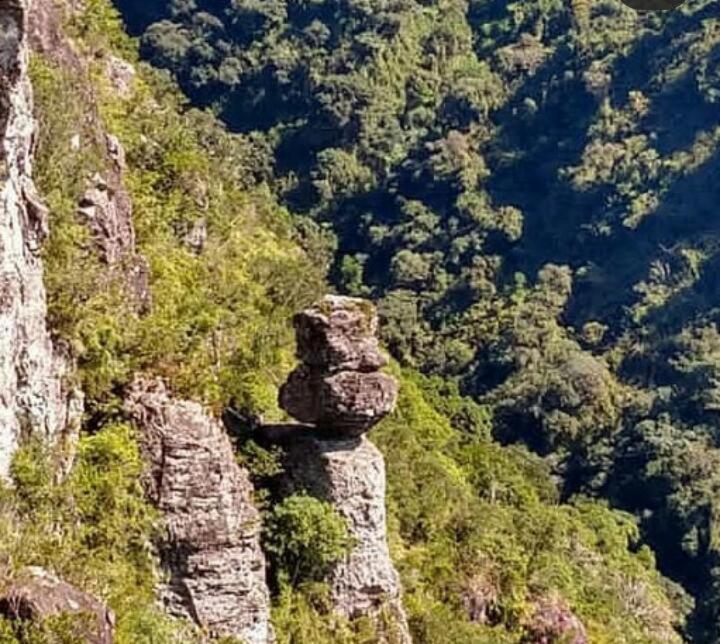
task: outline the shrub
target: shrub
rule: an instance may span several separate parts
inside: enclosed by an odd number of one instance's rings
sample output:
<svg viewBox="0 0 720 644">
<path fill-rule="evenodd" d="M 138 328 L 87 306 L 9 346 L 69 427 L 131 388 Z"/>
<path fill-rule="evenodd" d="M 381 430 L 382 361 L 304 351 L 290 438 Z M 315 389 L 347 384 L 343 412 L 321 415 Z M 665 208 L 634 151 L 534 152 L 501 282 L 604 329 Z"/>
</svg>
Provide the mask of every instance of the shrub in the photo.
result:
<svg viewBox="0 0 720 644">
<path fill-rule="evenodd" d="M 290 496 L 274 507 L 267 517 L 265 535 L 265 550 L 270 556 L 279 581 L 289 583 L 294 586 L 307 581 L 321 581 L 333 565 L 341 560 L 350 550 L 352 543 L 345 521 L 330 504 L 307 495 L 299 494 Z"/>
</svg>

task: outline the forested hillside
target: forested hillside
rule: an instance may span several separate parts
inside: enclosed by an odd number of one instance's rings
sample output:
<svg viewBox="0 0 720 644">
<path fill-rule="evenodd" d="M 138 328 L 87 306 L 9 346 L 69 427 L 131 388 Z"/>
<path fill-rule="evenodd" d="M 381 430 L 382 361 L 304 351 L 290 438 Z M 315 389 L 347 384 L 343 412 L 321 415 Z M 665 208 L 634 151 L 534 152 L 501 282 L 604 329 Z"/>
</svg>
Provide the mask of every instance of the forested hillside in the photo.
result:
<svg viewBox="0 0 720 644">
<path fill-rule="evenodd" d="M 597 417 L 614 418 L 614 428 L 650 463 L 658 462 L 642 432 L 630 433 L 621 422 L 641 397 L 560 321 L 571 282 L 569 270 L 553 266 L 511 289 L 501 286 L 501 262 L 487 254 L 485 243 L 510 247 L 521 240 L 521 211 L 479 191 L 492 174 L 476 163 L 480 148 L 465 137 L 481 123 L 475 111 L 486 91 L 498 94 L 482 111 L 487 117 L 510 96 L 496 72 L 473 59 L 463 13 L 448 14 L 443 34 L 459 48 L 433 40 L 445 14 L 432 7 L 358 8 L 344 25 L 346 7 L 298 6 L 298 21 L 322 32 L 325 45 L 302 46 L 282 6 L 245 8 L 235 36 L 220 44 L 226 4 L 217 2 L 204 13 L 176 5 L 174 30 L 200 17 L 193 43 L 212 59 L 220 48 L 257 59 L 257 71 L 237 69 L 237 96 L 255 103 L 222 107 L 237 134 L 229 133 L 210 113 L 191 108 L 169 76 L 141 62 L 109 0 L 70 3 L 22 0 L 0 11 L 0 19 L 13 21 L 19 83 L 33 90 L 35 123 L 26 114 L 28 148 L 34 125 L 33 182 L 26 173 L 22 207 L 42 223 L 42 257 L 49 330 L 70 366 L 62 381 L 79 408 L 61 441 L 34 434 L 28 417 L 0 493 L 0 642 L 43 644 L 88 642 L 88 624 L 50 606 L 50 616 L 8 617 L 6 594 L 39 566 L 97 600 L 120 644 L 208 642 L 202 619 L 176 620 L 156 601 L 161 575 L 157 545 L 166 521 L 143 487 L 149 473 L 140 424 L 126 406 L 136 378 L 161 379 L 169 395 L 202 403 L 170 402 L 159 413 L 188 408 L 206 433 L 225 443 L 230 459 L 194 488 L 179 489 L 179 508 L 212 506 L 221 468 L 240 470 L 261 513 L 263 555 L 255 577 L 263 577 L 267 558 L 274 633 L 280 644 L 389 642 L 380 625 L 366 618 L 344 619 L 332 611 L 324 574 L 348 552 L 347 524 L 330 505 L 300 494 L 278 503 L 272 488 L 283 454 L 258 442 L 257 425 L 283 420 L 276 389 L 295 364 L 291 315 L 325 293 L 327 268 L 342 289 L 384 301 L 387 343 L 397 355 L 389 370 L 401 385 L 397 409 L 370 434 L 386 458 L 389 549 L 404 586 L 403 602 L 414 642 L 432 644 L 524 643 L 573 639 L 600 643 L 679 642 L 693 602 L 679 586 L 662 576 L 633 516 L 576 491 L 598 492 L 605 481 L 567 467 L 570 456 L 600 476 L 614 463 L 612 449 L 580 457 L 581 438 Z M 409 95 L 403 88 L 426 78 L 424 126 L 397 118 Z M 434 157 L 454 162 L 459 144 L 476 196 L 449 171 L 446 184 L 435 181 Z M 484 225 L 452 222 L 453 201 L 462 197 L 488 215 Z M 536 441 L 525 402 L 512 389 L 555 387 L 535 413 Z M 466 107 L 435 104 L 450 77 L 469 87 Z M 557 409 L 567 384 L 605 392 L 588 406 L 577 400 Z M 472 254 L 488 271 L 482 289 L 459 288 Z M 230 529 L 184 516 L 216 545 Z M 338 93 L 319 109 L 314 88 L 332 76 Z M 187 461 L 208 460 L 207 445 L 194 446 L 178 436 Z M 224 86 L 202 82 L 193 97 L 230 97 Z M 297 75 L 319 46 L 322 67 L 302 81 Z M 476 306 L 485 307 L 486 328 L 461 322 Z M 520 445 L 502 446 L 491 434 L 507 439 L 526 438 L 547 460 Z M 449 56 L 457 74 L 441 66 L 418 72 L 438 56 Z M 473 358 L 462 335 L 471 332 L 485 343 Z M 9 113 L 5 91 L 14 84 L 0 74 L 0 112 Z M 213 417 L 230 416 L 233 445 Z M 445 132 L 447 115 L 467 110 L 466 118 Z M 674 457 L 705 446 L 699 440 L 668 452 Z M 689 507 L 685 485 L 678 486 L 677 511 Z M 34 49 L 27 70 L 26 29 L 33 31 Z M 283 50 L 289 57 L 286 77 L 276 65 Z M 438 147 L 426 146 L 437 133 L 448 138 Z M 144 46 L 159 48 L 164 39 L 149 36 Z M 177 412 L 167 431 L 183 431 Z M 332 110 L 344 125 L 342 137 L 331 117 Z M 572 470 L 563 490 L 557 475 Z M 455 257 L 443 253 L 461 238 Z M 419 257 L 428 276 L 414 274 Z M 658 455 L 669 441 L 658 433 Z M 254 75 L 253 93 L 241 88 Z M 138 7 L 165 11 L 161 3 Z"/>
<path fill-rule="evenodd" d="M 212 108 L 242 140 L 253 181 L 264 183 L 293 214 L 303 245 L 333 253 L 331 280 L 344 292 L 378 299 L 384 317 L 384 340 L 402 365 L 447 378 L 491 412 L 494 437 L 506 443 L 523 442 L 541 457 L 558 480 L 564 500 L 583 492 L 634 514 L 642 533 L 657 552 L 661 569 L 695 596 L 697 605 L 685 639 L 704 643 L 720 640 L 720 449 L 720 345 L 717 273 L 720 241 L 718 151 L 720 140 L 720 14 L 715 1 L 689 0 L 678 11 L 639 14 L 615 0 L 415 1 L 388 2 L 244 0 L 177 0 L 149 3 L 138 0 L 117 0 L 131 32 L 139 36 L 141 54 L 155 65 L 171 70 L 194 105 Z"/>
</svg>

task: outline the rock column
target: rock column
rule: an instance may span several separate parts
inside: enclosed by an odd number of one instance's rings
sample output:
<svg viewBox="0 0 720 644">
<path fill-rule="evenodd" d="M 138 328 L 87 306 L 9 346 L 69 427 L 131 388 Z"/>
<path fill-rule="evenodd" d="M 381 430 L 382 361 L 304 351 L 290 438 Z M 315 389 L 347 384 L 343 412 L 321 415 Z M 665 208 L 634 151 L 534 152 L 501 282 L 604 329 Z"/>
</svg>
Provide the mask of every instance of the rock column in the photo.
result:
<svg viewBox="0 0 720 644">
<path fill-rule="evenodd" d="M 387 363 L 379 351 L 376 334 L 378 322 L 374 307 L 367 301 L 346 297 L 328 296 L 311 308 L 296 315 L 294 321 L 297 338 L 297 354 L 302 364 L 289 376 L 280 393 L 280 405 L 305 426 L 268 428 L 268 434 L 283 445 L 286 456 L 283 487 L 287 493 L 305 491 L 332 504 L 345 519 L 355 542 L 353 550 L 332 572 L 328 580 L 335 610 L 349 618 L 370 617 L 377 621 L 381 635 L 386 642 L 402 643 L 411 642 L 401 598 L 401 584 L 390 557 L 387 541 L 385 498 L 386 486 L 384 461 L 380 452 L 363 434 L 392 410 L 396 402 L 398 387 L 394 378 L 378 370 Z"/>
<path fill-rule="evenodd" d="M 274 640 L 270 623 L 270 603 L 265 574 L 265 560 L 259 544 L 260 517 L 253 501 L 253 490 L 247 472 L 238 465 L 229 439 L 223 428 L 196 403 L 173 399 L 159 381 L 137 381 L 129 395 L 125 407 L 138 428 L 142 450 L 148 469 L 144 483 L 149 498 L 162 514 L 167 531 L 159 546 L 160 558 L 166 577 L 159 589 L 160 598 L 170 614 L 195 622 L 212 636 L 232 636 L 248 644 L 266 644 Z"/>
</svg>

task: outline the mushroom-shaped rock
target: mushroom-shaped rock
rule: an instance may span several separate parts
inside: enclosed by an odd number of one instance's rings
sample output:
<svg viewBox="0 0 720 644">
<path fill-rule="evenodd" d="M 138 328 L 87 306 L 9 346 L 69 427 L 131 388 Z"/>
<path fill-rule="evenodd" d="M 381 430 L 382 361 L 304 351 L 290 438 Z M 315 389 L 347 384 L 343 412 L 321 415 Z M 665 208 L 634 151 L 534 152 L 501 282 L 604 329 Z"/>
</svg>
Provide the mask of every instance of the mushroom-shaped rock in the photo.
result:
<svg viewBox="0 0 720 644">
<path fill-rule="evenodd" d="M 385 365 L 387 361 L 379 350 L 377 337 L 378 319 L 375 307 L 369 301 L 358 298 L 328 295 L 311 307 L 295 315 L 293 320 L 296 331 L 297 347 L 297 356 L 305 365 L 329 372 L 345 370 L 368 372 L 375 371 Z"/>
<path fill-rule="evenodd" d="M 13 621 L 42 622 L 46 619 L 63 615 L 77 616 L 77 621 L 72 623 L 73 635 L 79 641 L 91 644 L 111 644 L 114 640 L 114 615 L 103 602 L 65 582 L 49 572 L 39 567 L 30 567 L 24 571 L 19 580 L 8 588 L 0 598 L 0 614 Z"/>
<path fill-rule="evenodd" d="M 387 363 L 379 349 L 377 335 L 378 322 L 376 310 L 372 303 L 362 299 L 337 296 L 327 296 L 318 303 L 296 315 L 294 321 L 297 339 L 297 356 L 303 362 L 289 377 L 280 390 L 279 401 L 281 407 L 299 421 L 312 425 L 326 433 L 347 437 L 356 437 L 367 431 L 393 409 L 397 398 L 398 388 L 394 378 L 378 370 Z"/>
<path fill-rule="evenodd" d="M 393 409 L 398 395 L 397 381 L 389 375 L 380 372 L 370 373 L 343 371 L 327 375 L 302 366 L 292 372 L 280 392 L 280 404 L 288 413 L 301 422 L 313 425 L 329 433 L 336 433 L 348 436 L 357 436 L 367 431 Z"/>
</svg>

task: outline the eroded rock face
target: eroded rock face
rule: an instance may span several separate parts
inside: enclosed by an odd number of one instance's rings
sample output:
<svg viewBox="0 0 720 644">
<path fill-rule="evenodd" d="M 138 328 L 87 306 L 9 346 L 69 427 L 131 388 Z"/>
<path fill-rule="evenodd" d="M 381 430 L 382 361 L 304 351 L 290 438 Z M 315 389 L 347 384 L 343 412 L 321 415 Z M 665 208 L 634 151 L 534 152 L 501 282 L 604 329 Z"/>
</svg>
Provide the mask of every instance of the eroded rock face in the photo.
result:
<svg viewBox="0 0 720 644">
<path fill-rule="evenodd" d="M 141 312 L 147 311 L 151 305 L 149 281 L 149 268 L 144 257 L 137 253 L 133 216 L 132 200 L 124 185 L 125 153 L 120 141 L 114 135 L 104 135 L 109 165 L 108 172 L 104 175 L 99 173 L 90 178 L 88 187 L 82 197 L 78 206 L 78 214 L 89 230 L 100 258 L 109 269 L 108 279 L 112 280 L 114 275 L 120 274 L 137 309 Z"/>
<path fill-rule="evenodd" d="M 327 296 L 314 306 L 296 315 L 294 319 L 297 341 L 297 356 L 303 362 L 289 377 L 280 390 L 279 400 L 281 407 L 300 422 L 311 424 L 329 433 L 351 437 L 358 436 L 368 430 L 392 410 L 397 398 L 397 383 L 393 378 L 378 371 L 386 362 L 379 350 L 377 336 L 377 314 L 373 305 L 365 300 L 338 296 Z"/>
<path fill-rule="evenodd" d="M 264 644 L 272 639 L 269 615 L 269 596 L 265 575 L 265 560 L 259 544 L 260 516 L 253 502 L 253 490 L 246 471 L 237 464 L 230 441 L 222 427 L 205 413 L 200 404 L 172 399 L 160 382 L 136 382 L 128 396 L 127 409 L 140 431 L 140 441 L 148 469 L 145 482 L 148 496 L 164 516 L 167 532 L 159 548 L 162 565 L 169 577 L 158 592 L 169 613 L 192 620 L 212 634 L 237 637 L 249 644 Z"/>
<path fill-rule="evenodd" d="M 338 440 L 319 439 L 309 428 L 287 434 L 283 445 L 286 456 L 283 486 L 286 493 L 304 491 L 331 504 L 346 520 L 348 528 L 355 541 L 355 546 L 347 558 L 335 567 L 328 580 L 335 610 L 351 619 L 364 616 L 377 617 L 384 612 L 386 620 L 378 620 L 378 624 L 385 624 L 384 641 L 398 643 L 411 641 L 401 598 L 402 589 L 398 575 L 390 558 L 387 537 L 385 500 L 386 484 L 384 460 L 378 449 L 365 438 Z"/>
<path fill-rule="evenodd" d="M 65 614 L 78 616 L 77 622 L 73 624 L 73 634 L 80 641 L 90 644 L 113 644 L 115 620 L 114 615 L 105 604 L 92 596 L 65 582 L 42 568 L 32 567 L 27 569 L 20 575 L 20 579 L 4 592 L 0 599 L 0 614 L 13 621 L 41 622 L 49 618 Z"/>
<path fill-rule="evenodd" d="M 47 212 L 37 195 L 31 179 L 32 169 L 31 147 L 35 125 L 32 113 L 32 95 L 27 73 L 27 30 L 28 0 L 4 0 L 0 5 L 0 476 L 7 475 L 10 461 L 22 435 L 35 435 L 55 442 L 67 427 L 76 425 L 72 415 L 79 407 L 79 397 L 71 404 L 73 394 L 64 390 L 61 379 L 68 369 L 68 361 L 53 347 L 46 324 L 46 302 L 42 266 L 38 253 L 48 228 Z"/>
</svg>

